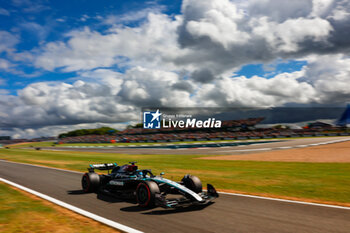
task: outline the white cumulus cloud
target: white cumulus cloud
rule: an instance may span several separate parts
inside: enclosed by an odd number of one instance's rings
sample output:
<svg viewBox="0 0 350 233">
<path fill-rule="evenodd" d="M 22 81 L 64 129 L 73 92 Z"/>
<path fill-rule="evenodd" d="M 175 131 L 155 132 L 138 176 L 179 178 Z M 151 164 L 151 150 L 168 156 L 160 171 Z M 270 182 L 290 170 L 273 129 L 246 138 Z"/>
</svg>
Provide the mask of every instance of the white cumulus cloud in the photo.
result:
<svg viewBox="0 0 350 233">
<path fill-rule="evenodd" d="M 350 101 L 350 92 L 347 87 L 350 82 L 350 60 L 349 56 L 350 40 L 350 1 L 314 0 L 258 0 L 240 1 L 218 0 L 183 0 L 181 14 L 173 16 L 162 14 L 157 8 L 144 10 L 132 17 L 125 17 L 118 21 L 116 17 L 109 16 L 104 19 L 108 28 L 104 31 L 98 31 L 91 27 L 77 28 L 65 34 L 63 40 L 49 42 L 34 50 L 26 53 L 11 53 L 12 58 L 22 62 L 33 62 L 34 66 L 47 72 L 76 72 L 76 76 L 65 82 L 41 82 L 33 83 L 18 91 L 18 96 L 3 94 L 0 99 L 0 127 L 14 130 L 20 136 L 26 133 L 33 135 L 44 134 L 49 131 L 44 127 L 57 127 L 53 133 L 75 124 L 93 124 L 97 122 L 109 124 L 118 124 L 129 121 L 140 121 L 140 107 L 182 107 L 207 106 L 224 107 L 247 106 L 282 106 L 286 104 L 338 104 Z M 261 63 L 266 65 L 283 60 L 302 60 L 308 62 L 301 70 L 281 73 L 269 78 L 254 76 L 250 78 L 244 76 L 232 77 L 243 65 Z M 10 53 L 19 41 L 17 37 L 8 32 L 0 31 L 0 53 Z M 136 27 L 122 26 L 121 22 L 131 21 L 143 19 Z M 10 64 L 4 60 L 0 60 L 0 68 L 7 70 Z M 31 129 L 36 132 L 22 130 Z"/>
</svg>

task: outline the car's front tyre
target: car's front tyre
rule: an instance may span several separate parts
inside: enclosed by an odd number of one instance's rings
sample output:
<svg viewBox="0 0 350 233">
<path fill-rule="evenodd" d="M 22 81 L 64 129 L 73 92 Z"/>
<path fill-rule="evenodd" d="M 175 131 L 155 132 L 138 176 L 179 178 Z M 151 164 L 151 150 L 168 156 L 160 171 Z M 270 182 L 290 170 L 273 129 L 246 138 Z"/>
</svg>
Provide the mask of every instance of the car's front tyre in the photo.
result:
<svg viewBox="0 0 350 233">
<path fill-rule="evenodd" d="M 154 207 L 155 205 L 155 197 L 157 193 L 161 193 L 160 192 L 158 184 L 152 181 L 144 181 L 140 183 L 139 183 L 136 190 L 136 195 L 137 203 L 138 203 L 140 207 Z"/>
<path fill-rule="evenodd" d="M 84 174 L 81 181 L 82 185 L 83 191 L 87 193 L 92 192 L 93 192 L 97 191 L 100 185 L 100 177 L 97 173 L 91 172 Z"/>
<path fill-rule="evenodd" d="M 201 193 L 202 191 L 202 184 L 200 180 L 197 176 L 193 176 L 193 175 L 188 174 L 183 177 L 182 182 L 184 186 L 196 193 Z"/>
</svg>

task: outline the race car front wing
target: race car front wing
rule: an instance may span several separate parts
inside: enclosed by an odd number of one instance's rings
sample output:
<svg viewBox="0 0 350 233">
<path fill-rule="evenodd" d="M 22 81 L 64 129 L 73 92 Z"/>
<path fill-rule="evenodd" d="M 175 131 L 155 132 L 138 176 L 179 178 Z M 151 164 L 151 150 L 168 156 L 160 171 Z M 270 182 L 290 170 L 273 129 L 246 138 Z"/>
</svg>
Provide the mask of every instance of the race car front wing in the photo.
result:
<svg viewBox="0 0 350 233">
<path fill-rule="evenodd" d="M 183 196 L 179 198 L 173 198 L 167 199 L 165 194 L 156 194 L 156 205 L 165 208 L 174 208 L 185 207 L 193 205 L 206 205 L 212 201 L 216 198 L 220 196 L 219 195 L 213 186 L 209 184 L 207 184 L 207 191 L 203 191 L 203 192 L 198 194 L 202 199 L 202 201 L 199 201 Z"/>
</svg>

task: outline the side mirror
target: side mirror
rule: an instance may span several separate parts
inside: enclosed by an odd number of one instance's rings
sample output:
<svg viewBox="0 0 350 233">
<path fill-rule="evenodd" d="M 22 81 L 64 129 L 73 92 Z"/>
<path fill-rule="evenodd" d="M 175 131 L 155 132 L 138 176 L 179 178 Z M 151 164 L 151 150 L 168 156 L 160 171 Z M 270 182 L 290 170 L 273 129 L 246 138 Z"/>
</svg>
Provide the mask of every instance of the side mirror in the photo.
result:
<svg viewBox="0 0 350 233">
<path fill-rule="evenodd" d="M 162 176 L 166 173 L 162 172 L 161 171 L 160 176 Z"/>
</svg>

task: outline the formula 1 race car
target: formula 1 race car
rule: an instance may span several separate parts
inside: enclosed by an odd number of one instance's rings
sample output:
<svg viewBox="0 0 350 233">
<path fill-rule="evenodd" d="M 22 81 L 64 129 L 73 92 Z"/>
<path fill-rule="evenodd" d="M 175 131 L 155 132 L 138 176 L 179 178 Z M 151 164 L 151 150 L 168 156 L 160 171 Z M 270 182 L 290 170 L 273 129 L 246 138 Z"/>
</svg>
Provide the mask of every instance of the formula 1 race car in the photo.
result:
<svg viewBox="0 0 350 233">
<path fill-rule="evenodd" d="M 119 166 L 115 163 L 89 165 L 88 172 L 84 174 L 82 178 L 82 187 L 84 192 L 101 192 L 105 194 L 112 195 L 118 198 L 135 199 L 135 198 L 140 207 L 154 207 L 158 206 L 166 208 L 172 208 L 183 207 L 193 205 L 206 205 L 214 199 L 218 197 L 218 194 L 213 186 L 207 183 L 207 190 L 206 192 L 202 190 L 202 184 L 199 178 L 188 174 L 184 176 L 180 182 L 176 182 L 165 178 L 163 178 L 164 173 L 162 173 L 158 176 L 153 175 L 151 171 L 147 169 L 143 170 L 138 170 L 138 167 L 134 164 L 137 162 L 130 162 L 130 164 Z M 108 174 L 99 174 L 95 173 L 95 169 L 100 170 L 108 170 Z"/>
</svg>

